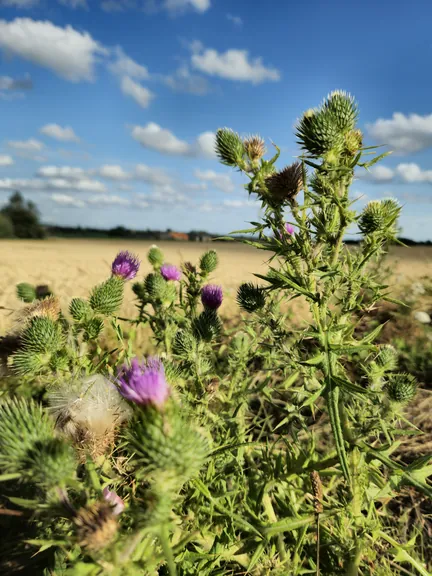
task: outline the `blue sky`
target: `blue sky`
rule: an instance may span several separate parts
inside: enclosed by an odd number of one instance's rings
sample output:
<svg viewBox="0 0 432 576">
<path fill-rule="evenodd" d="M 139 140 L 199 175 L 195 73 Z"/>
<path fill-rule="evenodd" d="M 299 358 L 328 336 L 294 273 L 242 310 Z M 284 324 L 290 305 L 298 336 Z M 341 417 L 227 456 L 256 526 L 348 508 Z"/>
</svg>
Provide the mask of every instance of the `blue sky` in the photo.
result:
<svg viewBox="0 0 432 576">
<path fill-rule="evenodd" d="M 339 88 L 353 93 L 360 105 L 360 122 L 367 144 L 386 144 L 395 152 L 366 177 L 356 180 L 352 193 L 363 200 L 395 196 L 405 205 L 401 222 L 404 235 L 420 240 L 432 238 L 432 86 L 429 71 L 432 48 L 430 33 L 432 4 L 426 0 L 339 1 L 235 0 L 0 0 L 0 202 L 6 200 L 11 190 L 18 189 L 38 204 L 45 222 L 100 227 L 123 225 L 135 228 L 205 229 L 222 234 L 242 227 L 260 213 L 256 204 L 242 189 L 243 178 L 218 163 L 213 152 L 213 136 L 218 127 L 228 126 L 243 134 L 258 133 L 282 147 L 281 168 L 298 153 L 292 128 L 303 111 L 319 104 L 328 92 Z"/>
</svg>

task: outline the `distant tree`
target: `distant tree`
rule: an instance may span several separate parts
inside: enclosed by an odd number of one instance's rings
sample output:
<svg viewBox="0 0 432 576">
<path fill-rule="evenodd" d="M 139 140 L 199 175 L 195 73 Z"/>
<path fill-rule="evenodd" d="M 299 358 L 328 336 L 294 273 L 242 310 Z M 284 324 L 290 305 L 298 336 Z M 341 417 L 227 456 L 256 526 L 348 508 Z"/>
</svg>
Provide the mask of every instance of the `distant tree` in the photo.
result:
<svg viewBox="0 0 432 576">
<path fill-rule="evenodd" d="M 40 222 L 40 217 L 39 212 L 36 206 L 33 202 L 29 201 L 26 202 L 20 192 L 15 192 L 10 198 L 8 203 L 1 211 L 2 214 L 8 218 L 12 223 L 14 236 L 21 238 L 31 238 L 38 239 L 46 237 L 44 228 Z"/>
<path fill-rule="evenodd" d="M 11 220 L 5 215 L 1 213 L 0 214 L 0 238 L 10 238 L 14 236 L 14 228 Z"/>
</svg>

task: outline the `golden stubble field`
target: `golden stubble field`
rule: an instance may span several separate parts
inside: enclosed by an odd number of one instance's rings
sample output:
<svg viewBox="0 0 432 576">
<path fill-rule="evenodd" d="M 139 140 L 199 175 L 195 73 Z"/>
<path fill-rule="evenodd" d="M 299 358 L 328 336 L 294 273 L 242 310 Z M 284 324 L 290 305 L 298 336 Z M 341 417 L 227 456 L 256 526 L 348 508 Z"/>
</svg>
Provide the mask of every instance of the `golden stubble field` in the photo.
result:
<svg viewBox="0 0 432 576">
<path fill-rule="evenodd" d="M 118 250 L 127 249 L 139 255 L 142 261 L 139 279 L 152 270 L 145 256 L 153 242 L 118 240 L 78 240 L 52 239 L 43 241 L 0 241 L 1 258 L 0 263 L 0 311 L 0 334 L 5 334 L 13 321 L 13 311 L 20 309 L 22 305 L 17 300 L 15 293 L 16 284 L 20 282 L 29 282 L 35 284 L 48 284 L 54 293 L 59 296 L 64 311 L 73 297 L 86 297 L 93 286 L 110 276 L 110 265 Z M 186 260 L 196 263 L 201 253 L 211 247 L 218 251 L 220 264 L 212 279 L 216 283 L 220 284 L 224 287 L 225 301 L 221 311 L 223 315 L 230 315 L 234 312 L 236 291 L 240 283 L 254 280 L 253 272 L 264 273 L 266 269 L 265 263 L 268 253 L 237 243 L 215 243 L 161 242 L 157 245 L 164 251 L 167 262 L 177 265 Z M 432 247 L 418 247 L 408 248 L 394 247 L 388 261 L 392 267 L 395 292 L 399 291 L 402 286 L 426 276 L 432 277 Z M 128 285 L 122 314 L 129 317 L 135 313 L 133 293 Z"/>
</svg>

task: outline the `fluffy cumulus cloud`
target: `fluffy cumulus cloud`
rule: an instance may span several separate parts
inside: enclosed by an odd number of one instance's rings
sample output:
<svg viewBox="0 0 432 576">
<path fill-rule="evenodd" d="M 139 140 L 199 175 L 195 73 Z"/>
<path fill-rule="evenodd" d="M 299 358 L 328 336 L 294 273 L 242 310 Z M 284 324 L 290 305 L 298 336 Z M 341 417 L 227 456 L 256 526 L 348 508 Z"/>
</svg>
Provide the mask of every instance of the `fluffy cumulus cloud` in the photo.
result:
<svg viewBox="0 0 432 576">
<path fill-rule="evenodd" d="M 182 65 L 173 74 L 167 75 L 159 75 L 162 82 L 174 91 L 179 92 L 188 93 L 196 95 L 206 95 L 210 90 L 210 84 L 206 78 L 197 74 L 192 73 L 187 65 Z M 155 79 L 159 78 L 157 75 Z"/>
<path fill-rule="evenodd" d="M 196 169 L 194 174 L 197 179 L 207 182 L 213 187 L 224 192 L 232 192 L 235 188 L 235 186 L 231 179 L 229 175 L 217 173 L 212 170 L 207 170 L 203 171 L 198 169 Z"/>
<path fill-rule="evenodd" d="M 378 142 L 388 145 L 396 154 L 408 154 L 432 147 L 432 114 L 423 116 L 412 114 L 407 116 L 401 113 L 394 113 L 391 119 L 378 119 L 375 123 L 367 125 L 368 133 Z"/>
<path fill-rule="evenodd" d="M 53 124 L 48 124 L 42 127 L 40 130 L 41 133 L 49 137 L 62 142 L 79 142 L 80 140 L 71 127 L 67 126 L 63 127 L 57 124 L 51 123 Z"/>
<path fill-rule="evenodd" d="M 197 70 L 209 75 L 231 80 L 245 82 L 249 82 L 256 85 L 269 81 L 279 81 L 281 77 L 280 71 L 275 68 L 265 66 L 261 58 L 250 58 L 248 51 L 232 49 L 228 50 L 224 53 L 220 53 L 214 49 L 206 49 L 199 43 L 194 43 L 192 46 L 193 53 L 191 57 L 192 66 Z"/>
<path fill-rule="evenodd" d="M 81 208 L 85 207 L 85 202 L 82 200 L 70 195 L 57 193 L 50 196 L 51 200 L 56 203 L 64 206 L 77 208 Z"/>
<path fill-rule="evenodd" d="M 106 189 L 103 183 L 97 180 L 86 178 L 73 180 L 71 179 L 59 178 L 37 179 L 39 178 L 27 179 L 17 179 L 5 178 L 0 180 L 0 190 L 15 190 L 44 192 L 51 191 L 69 191 L 84 192 L 103 193 Z"/>
<path fill-rule="evenodd" d="M 77 167 L 64 166 L 60 167 L 56 166 L 44 166 L 39 168 L 36 174 L 38 177 L 49 178 L 60 178 L 70 180 L 79 180 L 87 177 L 87 173 L 84 169 Z"/>
<path fill-rule="evenodd" d="M 152 149 L 164 154 L 190 156 L 204 156 L 212 158 L 215 157 L 214 144 L 215 146 L 215 134 L 211 132 L 205 132 L 198 136 L 194 142 L 190 143 L 180 139 L 169 130 L 162 127 L 155 123 L 151 122 L 144 126 L 140 126 L 136 125 L 131 127 L 131 136 L 145 148 Z"/>
<path fill-rule="evenodd" d="M 121 81 L 121 89 L 124 94 L 129 96 L 135 100 L 141 107 L 146 108 L 148 107 L 151 100 L 154 96 L 151 91 L 144 87 L 140 84 L 128 76 L 124 76 Z"/>
<path fill-rule="evenodd" d="M 142 9 L 150 13 L 165 11 L 172 15 L 177 15 L 190 10 L 203 14 L 211 7 L 211 0 L 144 0 L 140 1 L 134 0 L 103 0 L 101 3 L 101 9 L 107 12 L 122 12 L 133 9 L 137 10 Z"/>
<path fill-rule="evenodd" d="M 43 143 L 35 139 L 30 138 L 30 139 L 23 141 L 8 141 L 8 146 L 18 151 L 32 152 L 36 152 L 40 151 L 45 147 Z"/>
<path fill-rule="evenodd" d="M 161 3 L 161 7 L 168 12 L 173 13 L 181 12 L 188 9 L 192 9 L 199 13 L 203 13 L 210 9 L 211 5 L 211 0 L 163 0 Z M 154 0 L 148 4 L 150 5 L 151 3 L 155 4 Z"/>
<path fill-rule="evenodd" d="M 98 168 L 97 172 L 99 176 L 106 179 L 119 181 L 124 180 L 129 178 L 130 176 L 121 166 L 117 165 L 105 165 Z"/>
<path fill-rule="evenodd" d="M 128 56 L 125 53 L 121 47 L 117 46 L 113 52 L 114 57 L 113 61 L 108 64 L 108 69 L 114 74 L 120 76 L 128 76 L 140 80 L 149 79 L 149 74 L 148 69 L 144 66 L 138 63 Z"/>
<path fill-rule="evenodd" d="M 106 205 L 129 206 L 132 200 L 121 196 L 109 194 L 103 194 L 101 195 L 92 196 L 86 199 L 86 202 L 91 205 L 99 205 L 97 206 Z"/>
<path fill-rule="evenodd" d="M 378 166 L 371 168 L 365 179 L 371 180 L 377 183 L 387 183 L 391 181 L 409 183 L 432 183 L 432 170 L 423 170 L 418 164 L 410 162 L 412 163 L 400 163 L 393 169 L 383 166 Z"/>
<path fill-rule="evenodd" d="M 14 164 L 13 158 L 9 155 L 0 155 L 0 167 L 10 166 L 10 165 Z"/>
<path fill-rule="evenodd" d="M 90 81 L 94 79 L 94 68 L 99 56 L 106 55 L 107 51 L 101 44 L 94 40 L 89 33 L 76 31 L 72 26 L 60 27 L 48 21 L 36 21 L 30 18 L 17 18 L 11 22 L 0 20 L 0 47 L 10 54 L 32 62 L 41 66 L 52 70 L 60 76 L 71 82 Z"/>
</svg>

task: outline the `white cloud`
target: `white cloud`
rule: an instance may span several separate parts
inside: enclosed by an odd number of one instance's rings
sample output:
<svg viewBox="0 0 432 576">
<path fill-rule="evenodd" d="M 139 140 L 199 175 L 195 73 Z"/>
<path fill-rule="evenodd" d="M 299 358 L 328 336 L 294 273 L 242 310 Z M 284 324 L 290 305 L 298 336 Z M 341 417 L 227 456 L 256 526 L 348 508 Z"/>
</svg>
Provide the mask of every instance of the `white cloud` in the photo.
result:
<svg viewBox="0 0 432 576">
<path fill-rule="evenodd" d="M 247 50 L 241 50 L 231 49 L 222 54 L 213 49 L 201 49 L 192 48 L 196 51 L 192 54 L 191 61 L 194 68 L 212 76 L 215 76 L 227 79 L 258 84 L 268 81 L 279 81 L 281 76 L 279 71 L 274 68 L 266 67 L 263 63 L 261 58 L 249 59 L 249 54 Z"/>
<path fill-rule="evenodd" d="M 29 8 L 39 3 L 39 0 L 2 0 L 2 5 L 6 7 L 9 6 L 13 6 L 17 8 Z"/>
<path fill-rule="evenodd" d="M 87 1 L 88 0 L 58 0 L 59 3 L 63 5 L 67 6 L 73 9 L 80 8 L 88 8 Z"/>
<path fill-rule="evenodd" d="M 126 172 L 125 172 L 121 166 L 117 165 L 105 165 L 100 167 L 97 172 L 100 177 L 107 179 L 121 181 L 129 178 L 131 176 Z"/>
<path fill-rule="evenodd" d="M 28 152 L 34 152 L 42 150 L 45 147 L 43 143 L 35 139 L 32 138 L 25 141 L 8 141 L 8 146 L 16 150 Z"/>
<path fill-rule="evenodd" d="M 144 108 L 148 107 L 151 100 L 154 96 L 152 92 L 138 83 L 128 76 L 124 76 L 121 81 L 121 89 L 123 93 L 133 98 L 140 106 Z"/>
<path fill-rule="evenodd" d="M 127 206 L 131 204 L 131 201 L 128 199 L 120 196 L 114 195 L 105 194 L 103 195 L 99 195 L 91 197 L 86 200 L 89 204 L 96 205 L 122 205 Z"/>
<path fill-rule="evenodd" d="M 94 78 L 94 67 L 99 55 L 107 55 L 107 50 L 86 32 L 80 32 L 69 26 L 62 28 L 48 21 L 36 21 L 30 18 L 17 18 L 10 22 L 0 19 L 0 47 L 11 54 L 52 70 L 60 76 L 71 82 L 90 81 Z"/>
<path fill-rule="evenodd" d="M 423 116 L 412 114 L 408 116 L 398 112 L 393 114 L 392 119 L 378 119 L 375 123 L 367 125 L 367 130 L 372 137 L 381 144 L 386 144 L 398 154 L 407 154 L 419 151 L 428 148 L 432 147 L 432 114 Z"/>
<path fill-rule="evenodd" d="M 85 207 L 85 202 L 72 196 L 64 194 L 51 194 L 50 199 L 56 203 L 64 206 L 68 206 L 77 208 L 81 208 Z"/>
<path fill-rule="evenodd" d="M 197 139 L 196 146 L 198 153 L 211 158 L 215 158 L 217 157 L 215 149 L 215 133 L 209 131 L 203 133 L 199 135 Z"/>
<path fill-rule="evenodd" d="M 16 79 L 6 76 L 0 76 L 0 90 L 6 90 L 10 91 L 19 90 L 30 90 L 34 87 L 30 76 L 27 76 L 21 79 Z"/>
<path fill-rule="evenodd" d="M 259 203 L 255 201 L 245 200 L 224 200 L 223 205 L 224 206 L 228 208 L 233 208 L 252 207 L 259 207 Z"/>
<path fill-rule="evenodd" d="M 121 47 L 117 46 L 114 50 L 115 57 L 116 59 L 108 65 L 108 69 L 115 75 L 122 76 L 128 76 L 135 79 L 141 80 L 150 78 L 148 70 L 145 66 L 139 64 L 131 58 L 127 56 Z"/>
<path fill-rule="evenodd" d="M 164 129 L 156 123 L 150 122 L 144 127 L 136 125 L 132 129 L 132 137 L 140 143 L 143 147 L 153 149 L 166 154 L 174 154 L 185 155 L 190 154 L 191 149 L 188 143 L 177 138 L 173 133 L 166 129 Z"/>
<path fill-rule="evenodd" d="M 379 166 L 374 166 L 370 168 L 368 172 L 362 174 L 362 178 L 373 180 L 379 182 L 387 182 L 392 180 L 394 176 L 394 171 L 386 166 L 377 165 Z"/>
<path fill-rule="evenodd" d="M 211 6 L 211 0 L 147 0 L 146 4 L 147 10 L 153 11 L 164 10 L 173 15 L 184 12 L 189 9 L 191 9 L 201 14 L 206 12 Z"/>
<path fill-rule="evenodd" d="M 228 13 L 226 17 L 227 17 L 227 19 L 231 21 L 235 26 L 242 27 L 243 23 L 243 21 L 241 17 L 234 15 Z"/>
<path fill-rule="evenodd" d="M 134 175 L 133 174 L 134 179 L 140 180 L 149 183 L 159 185 L 167 185 L 172 182 L 172 178 L 163 170 L 159 168 L 153 168 L 143 164 L 136 165 Z"/>
<path fill-rule="evenodd" d="M 196 169 L 194 173 L 195 177 L 200 180 L 210 183 L 215 188 L 224 192 L 231 192 L 235 189 L 235 185 L 231 180 L 230 176 L 226 174 L 221 174 L 217 173 L 212 170 L 208 170 L 204 171 Z"/>
<path fill-rule="evenodd" d="M 123 183 L 119 183 L 117 186 L 118 189 L 124 191 L 129 191 L 133 189 L 133 187 L 129 184 Z"/>
<path fill-rule="evenodd" d="M 403 163 L 398 165 L 395 171 L 398 176 L 405 182 L 411 183 L 420 182 L 432 182 L 432 170 L 422 170 L 417 164 L 413 163 Z"/>
<path fill-rule="evenodd" d="M 54 166 L 42 166 L 37 172 L 37 176 L 45 178 L 61 178 L 71 180 L 79 180 L 85 178 L 87 174 L 85 170 L 81 168 L 77 167 L 64 166 L 60 167 Z"/>
<path fill-rule="evenodd" d="M 9 166 L 13 164 L 14 164 L 13 158 L 9 155 L 0 155 L 0 167 Z"/>
<path fill-rule="evenodd" d="M 162 82 L 175 91 L 180 92 L 201 95 L 207 94 L 210 90 L 210 85 L 207 79 L 196 74 L 191 73 L 189 69 L 186 65 L 181 65 L 172 75 L 160 76 Z"/>
<path fill-rule="evenodd" d="M 6 178 L 4 179 L 0 179 L 0 189 L 5 190 L 25 190 L 45 192 L 55 190 L 60 191 L 69 190 L 67 191 L 90 192 L 105 192 L 106 189 L 103 183 L 96 180 L 88 179 L 74 180 L 70 180 L 63 178 L 41 179 L 14 179 Z"/>
<path fill-rule="evenodd" d="M 56 140 L 66 142 L 79 142 L 80 140 L 72 128 L 68 126 L 62 127 L 60 125 L 52 123 L 53 124 L 48 124 L 42 127 L 40 130 L 41 133 Z"/>
</svg>

